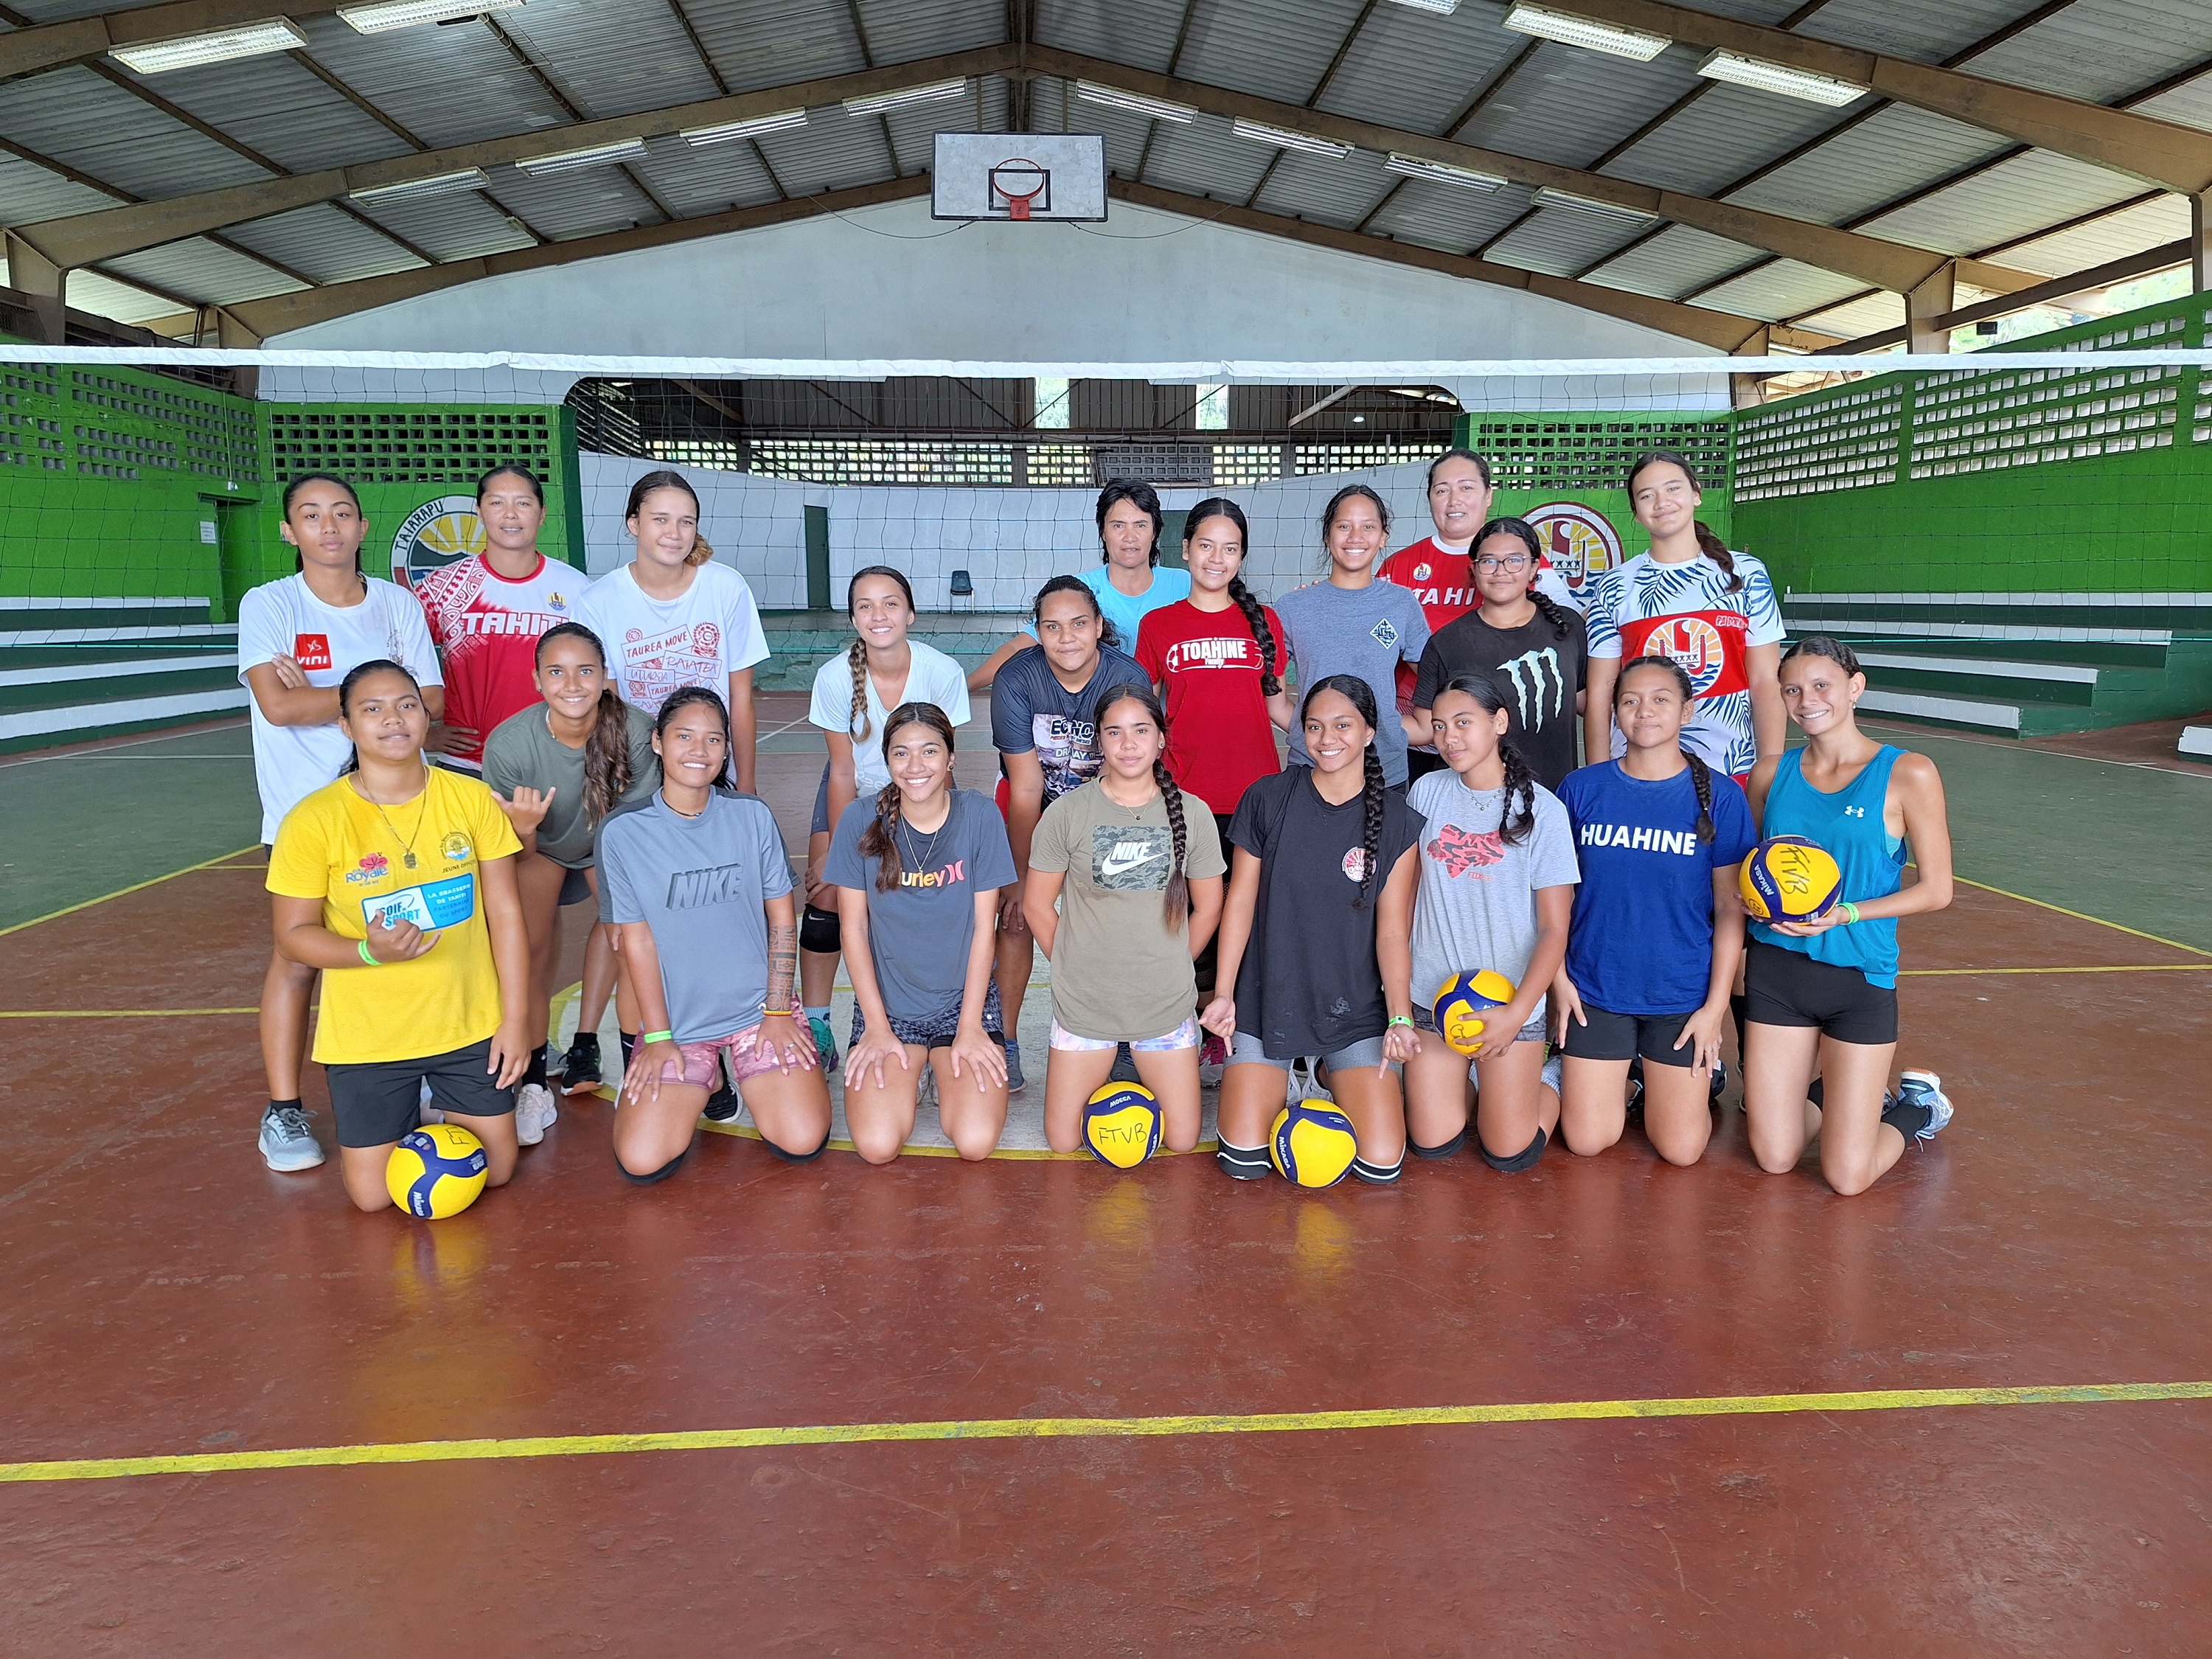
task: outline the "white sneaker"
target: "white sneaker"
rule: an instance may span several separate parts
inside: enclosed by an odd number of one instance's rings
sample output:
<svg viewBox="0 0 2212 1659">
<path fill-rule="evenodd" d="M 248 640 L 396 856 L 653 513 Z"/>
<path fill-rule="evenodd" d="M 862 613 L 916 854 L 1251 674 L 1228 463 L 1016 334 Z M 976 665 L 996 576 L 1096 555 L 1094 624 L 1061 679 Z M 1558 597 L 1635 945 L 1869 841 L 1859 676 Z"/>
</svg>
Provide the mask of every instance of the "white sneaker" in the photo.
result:
<svg viewBox="0 0 2212 1659">
<path fill-rule="evenodd" d="M 298 1172 L 316 1167 L 325 1162 L 325 1154 L 313 1135 L 304 1111 L 296 1106 L 266 1110 L 259 1126 L 258 1147 L 269 1169 L 277 1172 Z"/>
<path fill-rule="evenodd" d="M 520 1146 L 536 1146 L 543 1140 L 546 1127 L 557 1120 L 558 1111 L 552 1091 L 549 1087 L 534 1084 L 525 1084 L 517 1091 L 515 1115 L 517 1140 Z"/>
<path fill-rule="evenodd" d="M 1908 1070 L 1901 1073 L 1897 1097 L 1899 1104 L 1924 1105 L 1930 1112 L 1929 1122 L 1915 1138 L 1923 1141 L 1930 1140 L 1951 1122 L 1955 1114 L 1953 1103 L 1942 1091 L 1940 1075 L 1925 1070 Z"/>
</svg>

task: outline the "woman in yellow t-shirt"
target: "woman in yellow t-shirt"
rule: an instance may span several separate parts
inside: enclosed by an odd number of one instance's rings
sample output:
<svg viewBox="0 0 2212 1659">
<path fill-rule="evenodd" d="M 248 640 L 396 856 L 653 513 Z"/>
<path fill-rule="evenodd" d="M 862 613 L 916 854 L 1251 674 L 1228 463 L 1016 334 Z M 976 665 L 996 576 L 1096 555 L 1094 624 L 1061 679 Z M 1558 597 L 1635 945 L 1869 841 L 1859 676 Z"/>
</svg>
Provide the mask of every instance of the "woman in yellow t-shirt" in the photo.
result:
<svg viewBox="0 0 2212 1659">
<path fill-rule="evenodd" d="M 322 1005 L 313 1057 L 327 1070 L 348 1196 L 364 1212 L 388 1206 L 385 1169 L 394 1144 L 418 1124 L 421 1085 L 427 1080 L 434 1106 L 483 1142 L 492 1187 L 509 1180 L 518 1158 L 513 1086 L 529 1064 L 530 951 L 514 871 L 520 844 L 492 792 L 478 780 L 426 765 L 422 751 L 431 720 L 416 680 L 397 663 L 374 659 L 352 670 L 338 689 L 339 722 L 355 752 L 345 774 L 294 806 L 278 828 L 265 884 L 273 896 L 276 947 L 288 959 L 324 971 Z"/>
</svg>

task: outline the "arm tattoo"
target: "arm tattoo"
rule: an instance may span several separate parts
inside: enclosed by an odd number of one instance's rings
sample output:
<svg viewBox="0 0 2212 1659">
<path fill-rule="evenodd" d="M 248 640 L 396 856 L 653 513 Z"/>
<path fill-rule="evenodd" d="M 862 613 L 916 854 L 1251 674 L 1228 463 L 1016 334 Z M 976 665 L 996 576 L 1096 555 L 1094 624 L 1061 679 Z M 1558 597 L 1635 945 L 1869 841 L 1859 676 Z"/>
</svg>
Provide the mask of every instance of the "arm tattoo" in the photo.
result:
<svg viewBox="0 0 2212 1659">
<path fill-rule="evenodd" d="M 789 1015 L 797 1004 L 796 979 L 798 949 L 798 930 L 795 924 L 769 924 L 768 939 L 767 1013 Z"/>
</svg>

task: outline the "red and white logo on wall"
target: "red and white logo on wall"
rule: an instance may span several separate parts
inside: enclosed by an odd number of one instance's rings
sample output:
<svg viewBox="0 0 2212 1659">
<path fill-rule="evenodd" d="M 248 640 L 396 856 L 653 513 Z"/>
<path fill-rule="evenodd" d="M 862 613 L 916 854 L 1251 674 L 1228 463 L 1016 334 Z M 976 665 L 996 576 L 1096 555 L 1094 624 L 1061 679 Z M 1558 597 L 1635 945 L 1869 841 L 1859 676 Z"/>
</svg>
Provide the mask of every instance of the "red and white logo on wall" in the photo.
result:
<svg viewBox="0 0 2212 1659">
<path fill-rule="evenodd" d="M 1619 533 L 1602 513 L 1577 502 L 1559 501 L 1540 505 L 1523 516 L 1537 532 L 1547 559 L 1579 597 L 1590 580 L 1622 562 L 1623 545 Z"/>
</svg>

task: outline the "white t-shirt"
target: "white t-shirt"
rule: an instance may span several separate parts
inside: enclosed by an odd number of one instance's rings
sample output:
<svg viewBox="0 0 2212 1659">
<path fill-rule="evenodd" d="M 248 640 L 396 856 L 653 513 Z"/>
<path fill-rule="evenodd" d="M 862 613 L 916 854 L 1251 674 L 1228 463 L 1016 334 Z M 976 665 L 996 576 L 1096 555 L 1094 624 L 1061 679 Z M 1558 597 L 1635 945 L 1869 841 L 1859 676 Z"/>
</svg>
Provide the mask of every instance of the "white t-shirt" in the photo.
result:
<svg viewBox="0 0 2212 1659">
<path fill-rule="evenodd" d="M 598 633 L 610 656 L 609 666 L 623 699 L 650 717 L 676 690 L 697 684 L 726 699 L 729 675 L 766 659 L 770 654 L 752 592 L 744 576 L 728 566 L 711 562 L 695 568 L 696 577 L 683 595 L 665 604 L 651 599 L 638 588 L 629 565 L 597 580 L 574 605 L 576 617 Z"/>
<path fill-rule="evenodd" d="M 809 720 L 817 728 L 852 737 L 858 798 L 866 799 L 890 782 L 881 745 L 889 710 L 879 698 L 872 675 L 864 675 L 868 736 L 861 738 L 852 719 L 852 675 L 848 653 L 841 652 L 823 663 L 816 673 Z M 955 659 L 926 643 L 909 640 L 910 669 L 902 696 L 890 708 L 910 702 L 931 702 L 941 708 L 956 728 L 968 725 L 971 716 L 964 672 Z"/>
<path fill-rule="evenodd" d="M 303 573 L 250 590 L 240 601 L 239 617 L 239 679 L 245 684 L 248 670 L 285 654 L 297 659 L 312 687 L 335 688 L 355 666 L 382 658 L 398 662 L 424 687 L 443 685 L 440 666 L 421 605 L 407 591 L 387 580 L 368 576 L 366 599 L 343 609 L 325 605 L 307 587 Z M 300 800 L 335 781 L 352 750 L 337 723 L 295 727 L 273 725 L 249 696 L 256 777 L 263 806 L 261 839 L 272 845 L 280 822 Z"/>
</svg>

